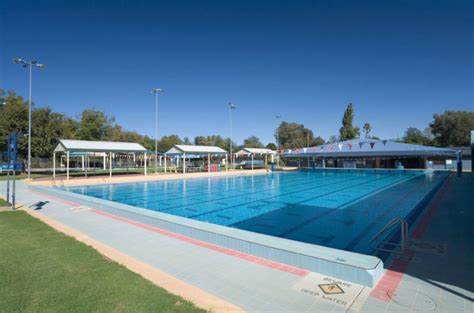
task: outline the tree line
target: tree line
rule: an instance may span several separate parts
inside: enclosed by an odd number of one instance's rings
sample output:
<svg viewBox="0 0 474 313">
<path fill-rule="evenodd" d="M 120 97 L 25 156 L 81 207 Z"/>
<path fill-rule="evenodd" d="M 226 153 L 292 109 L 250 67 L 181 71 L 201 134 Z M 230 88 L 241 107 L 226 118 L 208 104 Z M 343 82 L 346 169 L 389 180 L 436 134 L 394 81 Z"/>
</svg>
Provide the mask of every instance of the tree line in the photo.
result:
<svg viewBox="0 0 474 313">
<path fill-rule="evenodd" d="M 32 157 L 47 158 L 51 157 L 52 152 L 58 143 L 58 139 L 67 139 L 136 142 L 142 144 L 145 148 L 154 151 L 155 147 L 154 138 L 127 130 L 115 122 L 115 118 L 107 115 L 103 112 L 93 109 L 85 109 L 78 117 L 73 118 L 61 113 L 55 112 L 49 107 L 38 108 L 33 106 L 32 111 Z M 28 133 L 28 103 L 23 97 L 18 95 L 13 91 L 5 91 L 0 88 L 0 138 L 6 138 L 0 141 L 0 151 L 6 151 L 6 141 L 7 133 L 15 130 L 20 134 L 24 135 Z M 197 136 L 191 141 L 188 137 L 182 138 L 175 134 L 160 137 L 157 143 L 158 151 L 163 153 L 170 149 L 173 145 L 180 144 L 211 145 L 218 146 L 228 151 L 230 150 L 230 138 L 225 138 L 219 135 Z M 257 148 L 265 147 L 258 137 L 252 136 L 244 140 L 244 145 L 240 146 L 232 141 L 233 151 L 238 151 L 242 146 Z M 19 155 L 23 157 L 27 156 L 27 136 L 19 137 L 18 148 Z M 270 143 L 269 147 L 275 149 L 275 145 Z"/>
<path fill-rule="evenodd" d="M 59 139 L 70 139 L 133 142 L 139 143 L 149 150 L 154 150 L 155 145 L 154 138 L 127 130 L 117 123 L 114 118 L 94 109 L 86 109 L 78 116 L 74 118 L 61 113 L 55 112 L 49 107 L 38 108 L 33 106 L 32 113 L 32 157 L 49 158 Z M 290 149 L 308 146 L 313 146 L 340 141 L 361 138 L 361 128 L 353 125 L 354 107 L 350 102 L 345 109 L 339 134 L 331 136 L 327 141 L 319 136 L 315 136 L 312 130 L 299 123 L 283 121 L 276 130 L 274 143 L 263 144 L 257 136 L 251 136 L 245 139 L 242 146 L 232 142 L 233 152 L 243 147 L 277 149 Z M 466 146 L 470 144 L 470 132 L 474 127 L 474 111 L 447 111 L 441 114 L 434 114 L 433 120 L 424 131 L 411 127 L 406 130 L 404 137 L 396 140 L 408 143 L 441 146 Z M 5 91 L 0 88 L 0 138 L 6 138 L 7 133 L 15 130 L 21 134 L 28 134 L 28 102 L 13 91 Z M 230 150 L 231 139 L 219 135 L 197 136 L 192 140 L 188 137 L 180 138 L 177 134 L 165 135 L 158 140 L 158 152 L 165 152 L 176 144 L 212 145 L 220 147 L 228 151 Z M 27 155 L 27 137 L 22 137 L 19 141 L 18 146 L 19 154 L 23 157 Z M 375 136 L 371 136 L 372 127 L 367 121 L 362 128 L 364 138 L 379 139 Z M 6 140 L 0 140 L 0 151 L 6 151 Z"/>
</svg>

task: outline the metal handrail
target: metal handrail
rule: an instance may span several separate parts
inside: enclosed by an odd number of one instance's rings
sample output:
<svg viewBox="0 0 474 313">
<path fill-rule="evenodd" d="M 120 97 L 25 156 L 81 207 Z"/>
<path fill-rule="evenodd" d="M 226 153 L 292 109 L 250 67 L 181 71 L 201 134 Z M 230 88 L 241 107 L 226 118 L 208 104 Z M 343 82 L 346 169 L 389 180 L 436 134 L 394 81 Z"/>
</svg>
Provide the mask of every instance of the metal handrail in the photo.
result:
<svg viewBox="0 0 474 313">
<path fill-rule="evenodd" d="M 396 248 L 400 245 L 400 254 L 404 255 L 406 243 L 409 239 L 408 226 L 408 222 L 404 219 L 398 218 L 394 218 L 389 222 L 378 232 L 369 240 L 369 243 L 373 249 L 378 250 L 389 252 L 396 252 Z M 386 241 L 378 241 L 376 246 L 374 244 L 379 237 L 386 232 L 397 225 L 400 224 L 401 239 L 400 244 L 393 243 Z M 381 248 L 386 245 L 393 246 L 393 250 Z"/>
</svg>

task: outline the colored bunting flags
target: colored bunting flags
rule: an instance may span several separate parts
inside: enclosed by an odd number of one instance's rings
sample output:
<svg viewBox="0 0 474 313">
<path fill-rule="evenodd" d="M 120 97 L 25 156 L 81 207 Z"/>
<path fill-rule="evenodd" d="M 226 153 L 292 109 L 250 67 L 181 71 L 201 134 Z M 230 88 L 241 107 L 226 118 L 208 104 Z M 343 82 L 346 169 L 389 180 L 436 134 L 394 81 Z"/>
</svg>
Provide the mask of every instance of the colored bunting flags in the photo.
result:
<svg viewBox="0 0 474 313">
<path fill-rule="evenodd" d="M 375 142 L 370 142 L 371 149 L 373 149 L 373 148 L 375 144 Z"/>
<path fill-rule="evenodd" d="M 350 143 L 348 143 L 349 150 L 353 149 L 352 148 L 352 144 Z"/>
<path fill-rule="evenodd" d="M 363 142 L 359 142 L 359 146 L 361 150 L 364 143 Z"/>
<path fill-rule="evenodd" d="M 338 144 L 339 151 L 341 151 L 343 146 L 343 144 Z"/>
</svg>

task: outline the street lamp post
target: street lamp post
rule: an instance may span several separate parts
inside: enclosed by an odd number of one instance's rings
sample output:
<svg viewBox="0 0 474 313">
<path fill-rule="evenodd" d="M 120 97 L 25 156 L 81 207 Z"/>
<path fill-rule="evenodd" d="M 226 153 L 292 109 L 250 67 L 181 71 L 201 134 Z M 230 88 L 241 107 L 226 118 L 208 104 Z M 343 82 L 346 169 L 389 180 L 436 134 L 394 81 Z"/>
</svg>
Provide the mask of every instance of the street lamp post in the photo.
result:
<svg viewBox="0 0 474 313">
<path fill-rule="evenodd" d="M 232 144 L 232 111 L 235 110 L 236 106 L 230 102 L 229 101 L 230 119 L 230 155 L 231 165 L 231 169 L 234 169 L 234 161 L 232 149 L 233 149 Z"/>
<path fill-rule="evenodd" d="M 158 173 L 158 153 L 157 149 L 158 131 L 158 94 L 163 91 L 162 89 L 158 88 L 154 88 L 153 90 L 152 88 L 152 93 L 155 94 L 155 173 Z"/>
<path fill-rule="evenodd" d="M 277 125 L 276 134 L 275 138 L 276 136 L 277 157 L 277 167 L 279 167 L 279 159 L 278 155 L 280 146 L 279 143 L 278 129 L 279 125 Z M 275 117 L 277 120 L 277 124 L 279 123 L 279 119 L 283 116 L 279 113 L 278 112 L 275 116 Z"/>
<path fill-rule="evenodd" d="M 277 149 L 278 151 L 279 149 L 279 145 L 278 130 L 278 126 L 276 132 L 276 137 L 277 145 L 276 143 Z M 277 125 L 278 123 L 280 118 L 282 117 L 281 114 L 280 115 L 279 113 L 275 115 L 275 117 L 277 120 Z"/>
<path fill-rule="evenodd" d="M 37 63 L 37 61 L 33 60 L 29 62 L 19 58 L 14 58 L 12 63 L 21 65 L 25 68 L 29 68 L 29 94 L 28 129 L 28 178 L 31 178 L 31 128 L 32 122 L 31 118 L 32 112 L 32 71 L 33 67 L 41 68 L 45 68 L 44 64 Z"/>
</svg>

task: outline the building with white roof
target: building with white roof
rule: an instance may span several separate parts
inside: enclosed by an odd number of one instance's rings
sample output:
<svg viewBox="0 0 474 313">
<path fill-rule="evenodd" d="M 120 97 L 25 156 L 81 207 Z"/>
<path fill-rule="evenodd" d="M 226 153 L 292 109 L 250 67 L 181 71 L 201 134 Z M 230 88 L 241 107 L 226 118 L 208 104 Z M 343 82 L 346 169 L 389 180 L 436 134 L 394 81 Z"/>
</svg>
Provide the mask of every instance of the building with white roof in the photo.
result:
<svg viewBox="0 0 474 313">
<path fill-rule="evenodd" d="M 312 147 L 285 150 L 280 153 L 281 158 L 285 159 L 293 165 L 304 165 L 310 167 L 332 167 L 355 168 L 446 168 L 447 161 L 458 158 L 458 151 L 453 149 L 410 144 L 386 140 L 370 139 L 353 139 L 355 140 L 344 141 Z"/>
</svg>

